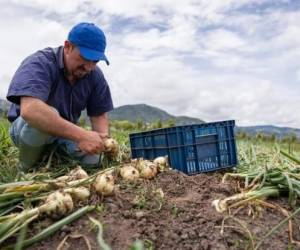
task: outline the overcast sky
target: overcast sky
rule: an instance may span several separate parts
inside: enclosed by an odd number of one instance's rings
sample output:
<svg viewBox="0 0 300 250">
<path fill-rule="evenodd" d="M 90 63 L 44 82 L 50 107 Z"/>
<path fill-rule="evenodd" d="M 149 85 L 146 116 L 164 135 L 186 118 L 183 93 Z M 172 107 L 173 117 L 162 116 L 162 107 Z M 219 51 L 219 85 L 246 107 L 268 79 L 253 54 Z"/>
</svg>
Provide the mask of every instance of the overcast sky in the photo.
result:
<svg viewBox="0 0 300 250">
<path fill-rule="evenodd" d="M 20 63 L 25 57 L 39 49 L 62 45 L 71 27 L 81 21 L 93 22 L 103 29 L 107 37 L 107 48 L 106 53 L 111 65 L 107 67 L 103 61 L 99 63 L 111 88 L 115 106 L 130 104 L 145 103 L 165 110 L 174 115 L 186 115 L 210 121 L 235 119 L 238 125 L 260 125 L 269 124 L 300 128 L 300 0 L 150 0 L 108 0 L 104 1 L 44 0 L 0 0 L 0 56 L 0 97 L 5 98 L 10 80 Z"/>
</svg>

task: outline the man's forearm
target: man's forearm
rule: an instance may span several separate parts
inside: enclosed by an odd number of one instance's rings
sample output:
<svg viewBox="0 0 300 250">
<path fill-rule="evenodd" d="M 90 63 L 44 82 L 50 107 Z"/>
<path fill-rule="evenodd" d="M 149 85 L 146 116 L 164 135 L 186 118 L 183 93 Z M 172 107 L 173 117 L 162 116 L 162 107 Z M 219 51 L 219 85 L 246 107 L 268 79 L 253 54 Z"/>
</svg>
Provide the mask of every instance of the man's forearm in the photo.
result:
<svg viewBox="0 0 300 250">
<path fill-rule="evenodd" d="M 61 137 L 63 138 L 72 140 L 78 142 L 85 132 L 85 130 L 66 120 L 59 116 L 59 114 L 55 111 L 48 105 L 42 101 L 36 98 L 28 97 L 21 97 L 21 115 L 25 121 L 33 127 L 44 132 L 53 136 Z"/>
<path fill-rule="evenodd" d="M 105 113 L 99 116 L 90 117 L 92 128 L 92 130 L 97 132 L 100 133 L 101 136 L 109 136 L 109 122 L 108 115 L 109 114 Z"/>
</svg>

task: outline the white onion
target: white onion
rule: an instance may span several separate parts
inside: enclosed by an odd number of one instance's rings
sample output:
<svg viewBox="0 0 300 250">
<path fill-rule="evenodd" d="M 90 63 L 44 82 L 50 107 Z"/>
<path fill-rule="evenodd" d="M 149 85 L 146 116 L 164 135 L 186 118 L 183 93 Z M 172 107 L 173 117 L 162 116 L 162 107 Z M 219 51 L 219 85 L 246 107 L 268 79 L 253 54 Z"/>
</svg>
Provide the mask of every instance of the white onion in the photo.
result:
<svg viewBox="0 0 300 250">
<path fill-rule="evenodd" d="M 110 174 L 105 173 L 97 176 L 96 178 L 93 186 L 97 193 L 99 193 L 105 196 L 107 196 L 113 194 L 115 186 L 114 176 Z"/>
<path fill-rule="evenodd" d="M 70 171 L 67 175 L 61 176 L 55 179 L 58 181 L 61 182 L 67 182 L 77 180 L 84 179 L 88 177 L 89 177 L 85 170 L 82 169 L 81 166 L 78 165 L 77 167 Z"/>
<path fill-rule="evenodd" d="M 141 168 L 140 169 L 140 175 L 141 177 L 146 179 L 150 179 L 154 178 L 157 174 L 157 166 L 153 163 L 148 161 L 144 161 L 144 166 L 143 164 Z"/>
<path fill-rule="evenodd" d="M 218 199 L 212 201 L 212 205 L 216 210 L 217 212 L 222 213 L 226 211 L 227 210 L 227 206 L 226 203 L 222 202 L 222 200 Z"/>
<path fill-rule="evenodd" d="M 74 198 L 76 200 L 83 201 L 87 200 L 90 196 L 90 192 L 88 188 L 81 186 L 82 187 L 70 188 L 65 190 L 65 192 L 71 194 L 72 198 Z"/>
<path fill-rule="evenodd" d="M 78 165 L 78 166 L 71 171 L 70 172 L 68 175 L 68 176 L 72 177 L 73 180 L 85 179 L 85 178 L 89 177 L 85 170 L 82 169 L 81 166 Z"/>
<path fill-rule="evenodd" d="M 155 192 L 156 196 L 160 199 L 164 199 L 165 196 L 163 191 L 162 188 L 159 188 L 155 190 Z"/>
<path fill-rule="evenodd" d="M 116 157 L 117 156 L 119 151 L 119 147 L 117 141 L 115 139 L 111 138 L 108 138 L 104 140 L 104 152 L 108 154 L 108 155 L 112 157 Z"/>
<path fill-rule="evenodd" d="M 72 211 L 74 206 L 72 198 L 70 194 L 59 191 L 55 191 L 55 192 L 49 195 L 46 200 L 44 205 L 42 205 L 39 209 L 39 211 L 48 215 L 54 218 L 58 218 L 62 216 L 66 215 Z"/>
<path fill-rule="evenodd" d="M 145 164 L 145 160 L 144 162 L 143 158 L 138 158 L 136 159 L 132 159 L 131 162 L 134 167 L 140 171 L 141 171 L 141 168 L 142 170 Z"/>
<path fill-rule="evenodd" d="M 127 165 L 123 166 L 120 170 L 120 174 L 123 179 L 127 181 L 134 181 L 138 179 L 139 177 L 139 171 L 137 169 L 130 165 Z"/>
<path fill-rule="evenodd" d="M 168 162 L 168 156 L 162 156 L 155 158 L 153 162 L 157 165 L 159 171 L 162 172 L 164 171 L 169 167 Z"/>
</svg>

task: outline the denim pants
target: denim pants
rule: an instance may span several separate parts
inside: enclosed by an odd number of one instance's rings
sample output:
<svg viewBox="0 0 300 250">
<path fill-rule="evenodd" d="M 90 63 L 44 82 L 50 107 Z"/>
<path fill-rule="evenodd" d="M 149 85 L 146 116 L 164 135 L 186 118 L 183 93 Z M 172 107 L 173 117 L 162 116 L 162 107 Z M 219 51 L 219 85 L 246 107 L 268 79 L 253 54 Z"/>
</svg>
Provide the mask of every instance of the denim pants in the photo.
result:
<svg viewBox="0 0 300 250">
<path fill-rule="evenodd" d="M 20 116 L 11 124 L 9 131 L 10 136 L 12 140 L 19 150 L 19 154 L 20 168 L 24 171 L 28 171 L 41 158 L 43 153 L 47 148 L 55 146 L 58 148 L 56 149 L 62 148 L 61 152 L 65 152 L 69 156 L 74 159 L 79 161 L 83 165 L 97 166 L 99 162 L 100 155 L 97 154 L 91 155 L 86 154 L 80 150 L 75 142 L 70 140 L 65 139 L 52 136 L 32 127 Z"/>
</svg>

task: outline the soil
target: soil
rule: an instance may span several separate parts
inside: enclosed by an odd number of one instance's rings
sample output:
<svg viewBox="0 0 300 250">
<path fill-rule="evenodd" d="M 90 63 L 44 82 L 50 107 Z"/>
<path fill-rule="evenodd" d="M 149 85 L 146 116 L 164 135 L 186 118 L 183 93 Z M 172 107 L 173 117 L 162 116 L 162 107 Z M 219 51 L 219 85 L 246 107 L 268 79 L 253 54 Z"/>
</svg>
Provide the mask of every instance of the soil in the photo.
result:
<svg viewBox="0 0 300 250">
<path fill-rule="evenodd" d="M 238 192 L 237 183 L 221 184 L 222 173 L 213 173 L 188 176 L 173 170 L 159 174 L 154 180 L 144 180 L 136 184 L 120 183 L 118 190 L 114 196 L 103 198 L 97 210 L 88 215 L 103 223 L 103 239 L 113 249 L 121 250 L 130 248 L 137 239 L 141 240 L 144 244 L 145 249 L 211 249 L 215 250 L 232 249 L 252 249 L 249 233 L 252 235 L 252 240 L 256 243 L 285 217 L 279 210 L 252 205 L 231 210 L 231 218 L 228 213 L 220 214 L 210 205 L 214 199 L 227 197 Z M 96 232 L 87 216 L 85 216 L 64 228 L 49 238 L 28 248 L 32 250 L 39 250 L 56 249 L 65 237 L 77 235 L 77 238 L 68 238 L 61 249 L 70 249 L 83 250 L 88 249 L 87 244 L 82 236 L 90 243 L 92 249 L 99 249 L 96 239 Z M 277 250 L 288 249 L 300 249 L 300 245 L 290 243 L 288 233 L 288 227 L 286 223 L 271 236 L 266 239 L 259 249 L 268 249 Z M 293 239 L 300 241 L 300 215 L 293 219 Z M 268 202 L 279 205 L 291 211 L 286 197 L 278 199 L 269 199 Z M 227 218 L 224 222 L 223 235 L 221 231 L 223 218 Z"/>
</svg>

